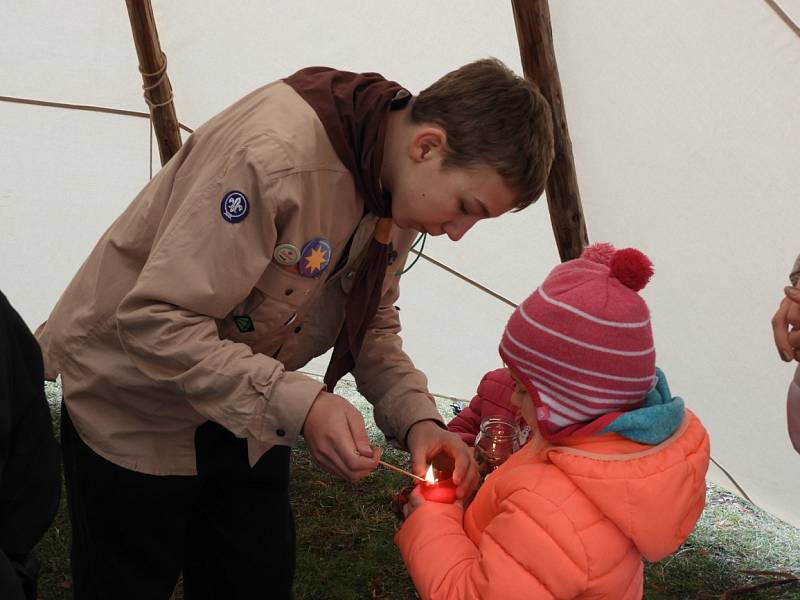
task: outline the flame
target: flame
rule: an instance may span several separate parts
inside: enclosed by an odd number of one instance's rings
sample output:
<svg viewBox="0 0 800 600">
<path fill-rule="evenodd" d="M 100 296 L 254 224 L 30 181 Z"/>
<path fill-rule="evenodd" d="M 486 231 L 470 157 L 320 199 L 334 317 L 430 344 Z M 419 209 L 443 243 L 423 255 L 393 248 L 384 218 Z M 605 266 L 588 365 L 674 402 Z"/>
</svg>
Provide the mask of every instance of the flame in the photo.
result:
<svg viewBox="0 0 800 600">
<path fill-rule="evenodd" d="M 433 468 L 432 464 L 430 464 L 426 472 L 425 479 L 428 484 L 432 484 L 436 483 L 437 480 L 435 478 L 433 474 Z"/>
</svg>

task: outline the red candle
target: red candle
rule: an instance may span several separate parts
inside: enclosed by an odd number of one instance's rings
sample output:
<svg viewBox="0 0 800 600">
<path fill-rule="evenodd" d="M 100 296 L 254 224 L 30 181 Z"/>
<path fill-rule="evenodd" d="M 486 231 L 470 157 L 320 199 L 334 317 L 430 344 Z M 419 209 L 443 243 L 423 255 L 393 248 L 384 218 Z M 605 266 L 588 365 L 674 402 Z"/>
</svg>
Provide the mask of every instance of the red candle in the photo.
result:
<svg viewBox="0 0 800 600">
<path fill-rule="evenodd" d="M 426 474 L 426 482 L 420 484 L 422 496 L 428 501 L 432 501 L 442 503 L 455 503 L 457 487 L 451 477 L 439 479 L 434 476 L 434 472 L 431 465 Z"/>
</svg>

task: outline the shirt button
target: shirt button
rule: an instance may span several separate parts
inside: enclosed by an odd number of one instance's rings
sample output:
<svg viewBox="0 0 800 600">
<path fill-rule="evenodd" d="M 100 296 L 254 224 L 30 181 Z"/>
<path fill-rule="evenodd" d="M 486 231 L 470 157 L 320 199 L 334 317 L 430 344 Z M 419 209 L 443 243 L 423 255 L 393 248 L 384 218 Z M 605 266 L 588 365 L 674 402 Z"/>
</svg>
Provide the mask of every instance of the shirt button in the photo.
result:
<svg viewBox="0 0 800 600">
<path fill-rule="evenodd" d="M 352 271 L 346 274 L 346 278 L 350 279 L 354 277 L 355 273 L 356 272 Z"/>
<path fill-rule="evenodd" d="M 276 432 L 277 435 L 281 437 L 284 437 L 286 434 L 285 430 L 281 429 L 277 429 Z"/>
<path fill-rule="evenodd" d="M 293 293 L 293 289 L 291 288 L 287 288 L 285 291 L 285 295 L 288 296 L 289 296 Z"/>
<path fill-rule="evenodd" d="M 302 328 L 301 324 L 294 329 L 294 333 L 297 334 L 301 332 Z"/>
</svg>

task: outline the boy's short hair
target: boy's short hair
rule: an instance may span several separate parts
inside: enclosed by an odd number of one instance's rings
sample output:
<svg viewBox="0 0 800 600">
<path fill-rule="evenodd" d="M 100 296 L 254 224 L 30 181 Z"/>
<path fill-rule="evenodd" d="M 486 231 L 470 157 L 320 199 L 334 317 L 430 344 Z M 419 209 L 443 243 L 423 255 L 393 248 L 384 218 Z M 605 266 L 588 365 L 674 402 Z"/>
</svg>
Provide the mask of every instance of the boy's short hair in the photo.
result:
<svg viewBox="0 0 800 600">
<path fill-rule="evenodd" d="M 411 119 L 415 124 L 432 123 L 443 128 L 448 136 L 443 167 L 457 167 L 466 168 L 484 165 L 494 168 L 510 188 L 518 194 L 517 210 L 521 210 L 535 201 L 543 192 L 554 154 L 553 127 L 550 106 L 535 84 L 515 74 L 497 59 L 483 59 L 468 64 L 445 75 L 420 93 L 414 100 L 411 110 Z"/>
</svg>

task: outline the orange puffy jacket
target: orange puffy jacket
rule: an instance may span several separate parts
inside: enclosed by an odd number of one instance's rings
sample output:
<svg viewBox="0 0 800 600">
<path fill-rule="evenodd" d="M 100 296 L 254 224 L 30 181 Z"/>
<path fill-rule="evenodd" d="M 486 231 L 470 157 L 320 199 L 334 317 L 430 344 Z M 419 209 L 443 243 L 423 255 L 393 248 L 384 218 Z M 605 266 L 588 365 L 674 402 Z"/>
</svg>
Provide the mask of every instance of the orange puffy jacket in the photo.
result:
<svg viewBox="0 0 800 600">
<path fill-rule="evenodd" d="M 690 533 L 704 508 L 709 450 L 709 437 L 699 420 L 688 409 L 679 427 L 669 438 L 654 447 L 634 442 L 614 433 L 571 439 L 557 446 L 549 445 L 538 436 L 487 478 L 466 513 L 459 506 L 425 502 L 405 522 L 394 538 L 422 599 L 590 599 L 629 600 L 643 597 L 643 557 L 654 562 L 674 552 Z"/>
</svg>

